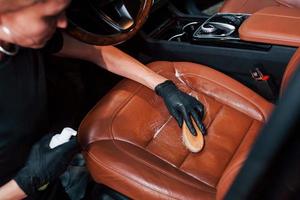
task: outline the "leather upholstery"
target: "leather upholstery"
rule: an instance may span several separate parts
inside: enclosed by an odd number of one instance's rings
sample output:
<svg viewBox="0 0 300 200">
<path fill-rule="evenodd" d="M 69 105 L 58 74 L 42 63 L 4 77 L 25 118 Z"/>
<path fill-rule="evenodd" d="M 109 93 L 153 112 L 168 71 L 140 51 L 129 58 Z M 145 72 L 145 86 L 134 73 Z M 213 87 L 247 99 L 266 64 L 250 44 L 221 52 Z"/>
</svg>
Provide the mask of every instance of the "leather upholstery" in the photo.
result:
<svg viewBox="0 0 300 200">
<path fill-rule="evenodd" d="M 298 0 L 278 0 L 276 1 L 283 5 L 289 7 L 296 8 L 300 8 L 300 1 Z"/>
<path fill-rule="evenodd" d="M 244 161 L 253 142 L 272 109 L 273 105 L 269 103 L 261 97 L 241 84 L 225 75 L 210 68 L 197 64 L 182 62 L 155 62 L 148 65 L 153 70 L 172 80 L 183 90 L 195 96 L 205 105 L 206 111 L 204 122 L 208 129 L 208 134 L 205 138 L 205 146 L 202 152 L 195 154 L 188 152 L 181 142 L 181 131 L 173 118 L 171 118 L 160 97 L 147 88 L 129 80 L 124 80 L 117 86 L 93 108 L 82 123 L 79 132 L 79 140 L 84 149 L 84 153 L 88 167 L 93 177 L 97 182 L 102 183 L 134 199 L 209 199 L 222 198 L 226 193 Z"/>
<path fill-rule="evenodd" d="M 281 87 L 281 94 L 283 94 L 283 93 L 289 82 L 289 81 L 294 73 L 299 66 L 300 68 L 300 48 L 298 48 L 298 49 L 293 56 L 290 61 L 285 71 L 282 82 Z"/>
<path fill-rule="evenodd" d="M 280 45 L 300 47 L 300 9 L 296 8 L 281 7 L 276 6 L 265 8 L 257 12 L 252 15 L 243 23 L 239 29 L 239 35 L 242 40 L 256 42 Z M 274 21 L 276 23 L 270 23 Z"/>
<path fill-rule="evenodd" d="M 259 10 L 266 7 L 272 6 L 276 6 L 281 5 L 275 0 L 226 0 L 220 11 L 220 12 L 227 13 L 246 13 L 250 14 L 254 13 Z"/>
<path fill-rule="evenodd" d="M 275 6 L 279 6 L 296 7 L 300 8 L 300 1 L 296 0 L 226 0 L 220 11 L 220 12 L 229 13 L 247 13 L 251 14 L 256 12 L 266 7 Z"/>
</svg>

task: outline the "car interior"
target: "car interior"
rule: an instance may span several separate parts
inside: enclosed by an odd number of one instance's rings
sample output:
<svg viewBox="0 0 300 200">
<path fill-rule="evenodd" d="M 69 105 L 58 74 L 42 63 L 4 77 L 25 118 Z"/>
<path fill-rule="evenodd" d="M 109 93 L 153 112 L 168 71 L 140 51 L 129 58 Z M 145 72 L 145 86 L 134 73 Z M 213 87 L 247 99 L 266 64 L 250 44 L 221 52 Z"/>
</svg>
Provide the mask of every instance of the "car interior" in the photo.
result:
<svg viewBox="0 0 300 200">
<path fill-rule="evenodd" d="M 49 99 L 53 123 L 56 127 L 69 126 L 79 130 L 79 140 L 88 170 L 94 182 L 99 184 L 99 199 L 176 199 L 180 200 L 233 199 L 299 199 L 299 162 L 291 162 L 293 152 L 299 156 L 299 147 L 283 158 L 284 154 L 274 150 L 276 145 L 297 146 L 287 142 L 294 142 L 300 139 L 283 140 L 282 130 L 291 139 L 298 121 L 299 105 L 288 94 L 297 95 L 297 81 L 289 87 L 290 80 L 297 75 L 297 69 L 300 63 L 300 1 L 296 0 L 200 0 L 146 0 L 134 1 L 118 0 L 104 1 L 88 0 L 83 4 L 78 0 L 73 1 L 67 13 L 69 21 L 68 33 L 78 39 L 91 44 L 108 45 L 113 44 L 140 61 L 156 72 L 173 81 L 182 90 L 194 96 L 204 104 L 206 113 L 204 123 L 208 130 L 203 151 L 191 154 L 184 146 L 181 137 L 181 130 L 164 105 L 162 100 L 151 90 L 135 82 L 121 78 L 84 61 L 62 59 L 49 56 L 47 70 L 50 94 Z M 90 22 L 95 14 L 103 20 L 97 26 Z M 85 7 L 98 5 L 94 12 L 86 14 Z M 275 161 L 275 157 L 290 166 L 284 169 Z M 286 113 L 288 106 L 291 114 L 295 113 L 292 121 Z M 266 159 L 268 154 L 274 162 Z M 274 134 L 270 141 L 270 131 Z"/>
</svg>

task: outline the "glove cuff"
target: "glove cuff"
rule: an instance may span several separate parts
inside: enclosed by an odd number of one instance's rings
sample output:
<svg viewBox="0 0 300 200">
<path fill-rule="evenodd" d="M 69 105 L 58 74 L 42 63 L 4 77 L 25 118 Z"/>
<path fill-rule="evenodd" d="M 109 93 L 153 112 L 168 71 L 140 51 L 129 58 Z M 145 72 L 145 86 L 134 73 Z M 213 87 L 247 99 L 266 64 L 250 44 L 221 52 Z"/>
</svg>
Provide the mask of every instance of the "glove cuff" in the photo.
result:
<svg viewBox="0 0 300 200">
<path fill-rule="evenodd" d="M 156 86 L 155 89 L 156 94 L 162 97 L 167 94 L 175 90 L 178 90 L 177 86 L 172 82 L 174 81 L 168 80 Z"/>
<path fill-rule="evenodd" d="M 17 175 L 14 179 L 17 184 L 23 191 L 26 195 L 30 195 L 36 192 L 36 190 L 33 185 L 32 187 L 31 181 L 32 183 L 33 179 L 32 181 L 33 178 L 31 177 L 26 177 L 28 176 L 24 177 L 19 175 Z"/>
</svg>

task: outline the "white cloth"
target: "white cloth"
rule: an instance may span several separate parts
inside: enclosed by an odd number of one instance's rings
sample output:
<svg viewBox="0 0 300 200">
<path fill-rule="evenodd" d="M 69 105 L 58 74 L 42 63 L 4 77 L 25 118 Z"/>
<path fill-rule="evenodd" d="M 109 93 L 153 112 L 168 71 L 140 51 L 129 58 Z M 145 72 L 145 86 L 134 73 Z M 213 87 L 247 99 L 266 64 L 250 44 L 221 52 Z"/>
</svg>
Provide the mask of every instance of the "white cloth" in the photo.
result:
<svg viewBox="0 0 300 200">
<path fill-rule="evenodd" d="M 64 128 L 60 134 L 57 134 L 53 136 L 49 144 L 49 146 L 52 150 L 53 149 L 63 144 L 68 142 L 71 138 L 72 136 L 76 136 L 77 135 L 77 131 L 76 131 L 71 128 L 67 128 L 69 127 L 65 128 Z"/>
</svg>

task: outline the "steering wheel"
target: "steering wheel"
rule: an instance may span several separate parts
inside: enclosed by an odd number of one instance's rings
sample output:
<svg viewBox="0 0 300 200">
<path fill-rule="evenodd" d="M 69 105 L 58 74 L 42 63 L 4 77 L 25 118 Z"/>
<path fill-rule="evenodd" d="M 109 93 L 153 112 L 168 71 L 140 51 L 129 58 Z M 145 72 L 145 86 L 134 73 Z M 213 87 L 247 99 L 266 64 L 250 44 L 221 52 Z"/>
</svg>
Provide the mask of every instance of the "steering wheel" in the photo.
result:
<svg viewBox="0 0 300 200">
<path fill-rule="evenodd" d="M 153 0 L 81 0 L 73 0 L 70 6 L 67 10 L 67 16 L 69 24 L 67 29 L 67 33 L 79 40 L 94 45 L 113 45 L 121 43 L 129 39 L 136 34 L 145 22 L 150 12 L 152 6 Z"/>
</svg>

